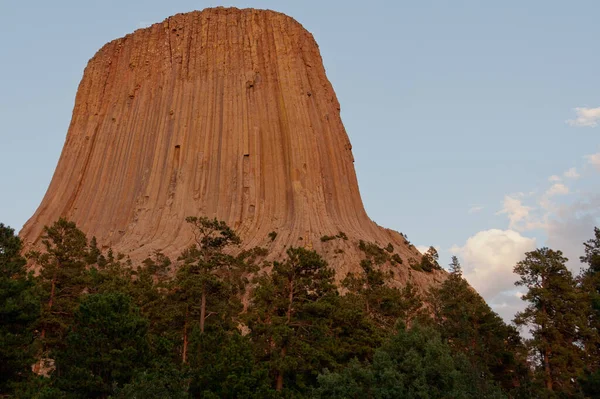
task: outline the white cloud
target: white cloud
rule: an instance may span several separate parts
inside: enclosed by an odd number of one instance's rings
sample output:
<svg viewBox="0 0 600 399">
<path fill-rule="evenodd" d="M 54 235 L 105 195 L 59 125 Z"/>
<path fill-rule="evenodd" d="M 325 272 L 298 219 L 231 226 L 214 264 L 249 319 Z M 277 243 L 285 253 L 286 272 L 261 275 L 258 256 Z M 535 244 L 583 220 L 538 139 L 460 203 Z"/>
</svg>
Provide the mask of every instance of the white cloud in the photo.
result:
<svg viewBox="0 0 600 399">
<path fill-rule="evenodd" d="M 490 230 L 481 231 L 470 237 L 462 247 L 455 246 L 450 250 L 459 257 L 463 266 L 464 276 L 475 289 L 490 303 L 494 303 L 494 298 L 500 293 L 514 289 L 515 276 L 512 271 L 517 262 L 523 259 L 525 253 L 536 248 L 536 239 L 525 237 L 513 230 L 490 229 Z"/>
<path fill-rule="evenodd" d="M 521 200 L 512 196 L 506 195 L 504 199 L 503 205 L 503 209 L 496 214 L 507 214 L 510 222 L 508 228 L 520 230 L 519 223 L 525 221 L 529 216 L 530 212 L 534 208 L 527 206 L 523 205 Z"/>
<path fill-rule="evenodd" d="M 569 188 L 563 184 L 559 183 L 555 183 L 557 184 L 554 184 L 547 190 L 545 194 L 547 197 L 551 197 L 557 195 L 565 195 L 569 193 Z"/>
<path fill-rule="evenodd" d="M 554 183 L 542 194 L 534 198 L 528 199 L 533 193 L 526 195 L 519 193 L 504 196 L 503 207 L 497 214 L 506 214 L 509 220 L 509 229 L 521 232 L 543 229 L 547 228 L 548 219 L 552 213 L 558 209 L 558 205 L 553 200 L 554 197 L 566 195 L 570 193 L 569 187 L 562 183 Z M 525 205 L 524 200 L 534 202 L 535 206 Z"/>
<path fill-rule="evenodd" d="M 575 167 L 573 167 L 564 172 L 563 176 L 567 178 L 574 179 L 576 179 L 580 177 L 580 175 Z"/>
<path fill-rule="evenodd" d="M 557 210 L 558 206 L 552 199 L 552 197 L 570 194 L 570 188 L 561 183 L 555 183 L 549 188 L 538 199 L 538 203 L 540 210 L 543 210 L 543 213 L 531 218 L 528 222 L 529 228 L 546 228 L 549 216 Z"/>
<path fill-rule="evenodd" d="M 484 207 L 480 205 L 474 205 L 473 207 L 472 205 L 468 211 L 469 214 L 475 213 L 479 212 L 484 209 Z"/>
<path fill-rule="evenodd" d="M 536 248 L 536 239 L 524 236 L 524 231 L 531 231 L 534 236 L 543 241 L 539 244 L 562 252 L 569 260 L 566 264 L 574 274 L 578 274 L 583 265 L 578 261 L 583 252 L 583 243 L 592 237 L 594 226 L 600 226 L 600 193 L 597 189 L 597 182 L 589 181 L 574 181 L 580 178 L 597 178 L 598 174 L 590 175 L 578 171 L 587 170 L 583 166 L 569 168 L 561 174 L 550 176 L 545 190 L 537 190 L 533 192 L 509 194 L 504 197 L 502 208 L 497 214 L 503 214 L 507 216 L 509 228 L 505 230 L 492 229 L 478 232 L 467 240 L 464 245 L 450 248 L 451 253 L 458 256 L 463 264 L 465 278 L 506 321 L 510 321 L 516 312 L 522 310 L 526 304 L 521 299 L 523 293 L 514 286 L 517 276 L 512 273 L 513 266 L 523 258 L 525 253 Z M 600 171 L 600 152 L 585 156 L 586 162 Z M 582 191 L 585 186 L 592 192 Z"/>
<path fill-rule="evenodd" d="M 548 178 L 548 181 L 553 182 L 557 182 L 561 181 L 561 177 L 556 175 L 553 175 Z"/>
<path fill-rule="evenodd" d="M 552 218 L 549 219 L 546 231 L 548 237 L 546 243 L 547 246 L 553 249 L 562 251 L 569 260 L 567 264 L 573 273 L 578 273 L 582 266 L 578 259 L 584 252 L 583 243 L 593 237 L 593 228 L 599 224 L 600 220 L 600 194 L 583 195 L 579 200 L 568 205 L 563 205 L 557 208 Z"/>
<path fill-rule="evenodd" d="M 596 169 L 600 170 L 600 153 L 595 153 L 597 154 L 586 155 L 585 158 L 589 164 L 593 165 Z"/>
<path fill-rule="evenodd" d="M 418 251 L 422 254 L 424 254 L 429 250 L 430 246 L 421 245 L 417 245 L 416 247 Z M 440 252 L 440 247 L 435 245 L 433 246 L 436 250 L 436 251 Z"/>
<path fill-rule="evenodd" d="M 576 119 L 567 120 L 567 123 L 572 126 L 579 127 L 596 127 L 600 119 L 600 107 L 596 108 L 578 107 L 574 109 L 576 115 Z"/>
<path fill-rule="evenodd" d="M 425 254 L 429 248 L 429 246 L 419 245 L 416 246 L 416 247 L 418 251 L 422 254 Z"/>
</svg>

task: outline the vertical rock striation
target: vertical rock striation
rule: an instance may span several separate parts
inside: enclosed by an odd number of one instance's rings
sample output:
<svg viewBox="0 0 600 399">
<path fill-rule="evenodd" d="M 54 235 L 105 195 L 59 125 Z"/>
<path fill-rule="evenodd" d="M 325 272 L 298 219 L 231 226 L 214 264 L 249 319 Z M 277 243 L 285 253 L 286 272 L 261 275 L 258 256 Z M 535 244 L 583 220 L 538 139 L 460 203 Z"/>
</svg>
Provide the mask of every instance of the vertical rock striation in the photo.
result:
<svg viewBox="0 0 600 399">
<path fill-rule="evenodd" d="M 358 240 L 377 242 L 384 247 L 390 242 L 405 261 L 399 268 L 398 279 L 405 279 L 408 274 L 407 258 L 420 256 L 398 233 L 380 227 L 370 220 L 362 205 L 353 164 L 351 146 L 340 117 L 340 105 L 327 78 L 315 39 L 297 21 L 277 12 L 248 9 L 218 8 L 178 15 L 108 43 L 90 60 L 78 89 L 72 119 L 57 168 L 42 203 L 20 233 L 29 246 L 35 246 L 44 226 L 63 216 L 75 221 L 85 233 L 97 236 L 98 242 L 139 260 L 158 250 L 173 257 L 192 241 L 191 231 L 183 219 L 190 215 L 204 215 L 224 220 L 241 235 L 245 247 L 266 246 L 277 257 L 289 246 L 306 246 L 318 250 L 337 268 L 339 278 L 359 265 Z M 350 239 L 321 242 L 320 237 L 342 231 Z M 424 286 L 440 275 L 415 273 Z M 267 235 L 274 230 L 278 234 L 273 242 Z"/>
</svg>

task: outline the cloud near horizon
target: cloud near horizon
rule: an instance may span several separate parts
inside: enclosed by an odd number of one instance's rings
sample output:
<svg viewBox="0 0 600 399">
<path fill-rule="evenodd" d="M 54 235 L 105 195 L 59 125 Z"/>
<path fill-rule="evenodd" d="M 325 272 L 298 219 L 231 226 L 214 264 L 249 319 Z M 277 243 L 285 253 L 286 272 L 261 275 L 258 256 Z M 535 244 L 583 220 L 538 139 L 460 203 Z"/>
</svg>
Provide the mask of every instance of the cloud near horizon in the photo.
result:
<svg viewBox="0 0 600 399">
<path fill-rule="evenodd" d="M 522 310 L 526 304 L 519 298 L 524 288 L 514 286 L 517 277 L 512 271 L 516 263 L 525 258 L 525 253 L 534 250 L 538 246 L 546 246 L 556 250 L 561 250 L 568 259 L 567 266 L 574 274 L 578 274 L 582 266 L 579 259 L 583 252 L 583 243 L 593 237 L 593 228 L 600 225 L 600 190 L 597 189 L 600 175 L 596 173 L 588 173 L 583 164 L 581 175 L 574 166 L 561 174 L 549 176 L 545 189 L 539 188 L 528 193 L 518 193 L 505 195 L 502 202 L 502 208 L 495 215 L 506 215 L 508 224 L 508 229 L 490 229 L 477 232 L 467 239 L 463 246 L 453 245 L 452 252 L 458 256 L 463 266 L 465 278 L 484 298 L 487 302 L 505 321 L 510 322 L 516 312 Z M 585 162 L 600 171 L 600 153 L 584 156 Z M 565 184 L 568 179 L 569 185 Z"/>
<path fill-rule="evenodd" d="M 469 282 L 489 303 L 493 303 L 495 298 L 501 293 L 514 287 L 516 277 L 513 273 L 513 269 L 517 262 L 523 259 L 526 252 L 536 249 L 536 239 L 522 236 L 519 232 L 512 230 L 488 229 L 490 230 L 481 231 L 470 237 L 462 247 L 454 246 L 451 251 L 459 258 L 463 267 L 464 276 Z"/>
<path fill-rule="evenodd" d="M 576 118 L 574 119 L 567 120 L 568 124 L 575 127 L 596 127 L 600 119 L 600 107 L 595 108 L 579 107 L 575 107 L 574 110 L 576 114 Z"/>
</svg>

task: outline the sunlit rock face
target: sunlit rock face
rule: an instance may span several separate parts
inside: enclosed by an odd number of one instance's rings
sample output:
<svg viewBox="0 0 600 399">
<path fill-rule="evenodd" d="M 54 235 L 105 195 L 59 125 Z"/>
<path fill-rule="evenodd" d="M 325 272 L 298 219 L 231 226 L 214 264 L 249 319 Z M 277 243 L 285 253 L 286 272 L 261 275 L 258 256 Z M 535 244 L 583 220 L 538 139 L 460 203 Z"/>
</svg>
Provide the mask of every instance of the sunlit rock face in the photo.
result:
<svg viewBox="0 0 600 399">
<path fill-rule="evenodd" d="M 359 193 L 350 143 L 340 117 L 340 106 L 326 74 L 315 38 L 292 18 L 276 12 L 250 9 L 217 8 L 180 14 L 106 44 L 87 64 L 76 98 L 72 119 L 58 165 L 44 200 L 20 233 L 29 248 L 39 244 L 42 228 L 63 216 L 74 221 L 86 234 L 95 236 L 101 245 L 129 255 L 136 262 L 158 250 L 173 258 L 193 240 L 192 232 L 184 218 L 189 215 L 204 215 L 227 221 L 243 238 L 243 248 L 265 246 L 276 259 L 292 246 L 303 246 L 317 250 L 336 268 L 338 278 L 358 269 L 362 254 L 357 245 L 360 239 L 386 246 L 389 242 L 404 262 L 394 267 L 399 284 L 409 277 L 408 259 L 421 256 L 399 233 L 377 226 L 366 214 Z M 423 287 L 432 284 L 442 274 L 413 272 L 413 280 Z M 348 237 L 322 241 L 322 236 L 334 236 L 342 232 Z M 278 233 L 273 241 L 269 236 L 270 232 Z"/>
</svg>

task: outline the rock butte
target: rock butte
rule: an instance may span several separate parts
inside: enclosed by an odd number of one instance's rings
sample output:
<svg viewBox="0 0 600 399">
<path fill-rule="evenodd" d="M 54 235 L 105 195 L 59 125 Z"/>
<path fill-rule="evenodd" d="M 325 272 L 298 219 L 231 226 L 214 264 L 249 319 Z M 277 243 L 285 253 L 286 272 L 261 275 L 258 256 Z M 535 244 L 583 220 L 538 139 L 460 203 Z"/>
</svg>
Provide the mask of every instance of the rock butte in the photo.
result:
<svg viewBox="0 0 600 399">
<path fill-rule="evenodd" d="M 349 271 L 356 271 L 363 256 L 356 245 L 360 239 L 386 246 L 389 242 L 405 262 L 395 267 L 395 278 L 401 285 L 409 276 L 408 258 L 420 258 L 419 252 L 398 233 L 378 226 L 367 216 L 360 197 L 349 140 L 340 117 L 340 105 L 327 78 L 317 44 L 311 34 L 292 18 L 272 11 L 248 9 L 217 8 L 177 15 L 108 43 L 89 61 L 78 89 L 71 122 L 57 168 L 42 203 L 20 233 L 28 248 L 39 245 L 42 229 L 62 216 L 74 221 L 87 234 L 96 236 L 101 245 L 129 255 L 136 262 L 158 250 L 173 258 L 194 239 L 185 216 L 204 215 L 227 221 L 243 238 L 243 248 L 265 246 L 273 257 L 280 257 L 289 246 L 303 246 L 317 250 L 334 266 L 340 279 Z M 444 277 L 445 273 L 412 272 L 414 282 L 424 289 Z M 344 232 L 348 238 L 322 242 L 319 238 Z M 278 234 L 272 242 L 268 234 L 273 231 Z"/>
</svg>

